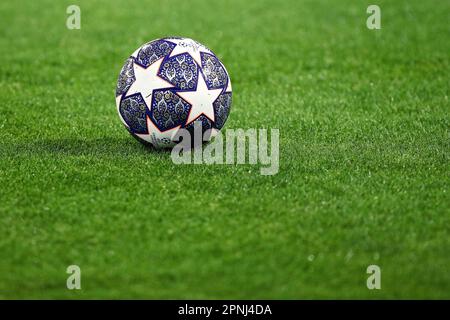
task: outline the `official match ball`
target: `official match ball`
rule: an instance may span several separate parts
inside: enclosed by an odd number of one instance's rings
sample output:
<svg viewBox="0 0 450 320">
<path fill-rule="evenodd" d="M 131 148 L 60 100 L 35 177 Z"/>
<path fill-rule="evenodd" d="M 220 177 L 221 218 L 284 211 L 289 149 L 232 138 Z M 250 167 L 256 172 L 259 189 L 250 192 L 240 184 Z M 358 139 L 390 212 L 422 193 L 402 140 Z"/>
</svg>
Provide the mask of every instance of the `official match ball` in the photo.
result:
<svg viewBox="0 0 450 320">
<path fill-rule="evenodd" d="M 178 141 L 177 133 L 182 127 L 193 133 L 194 123 L 197 129 L 201 123 L 202 133 L 209 133 L 208 139 L 213 137 L 224 125 L 228 117 L 232 101 L 232 92 L 230 79 L 227 70 L 214 53 L 205 46 L 194 40 L 186 38 L 177 38 L 173 37 L 154 40 L 143 45 L 134 52 L 126 61 L 120 72 L 116 89 L 116 104 L 119 116 L 128 131 L 137 139 L 145 144 L 150 144 L 157 148 L 165 148 L 174 146 Z"/>
</svg>

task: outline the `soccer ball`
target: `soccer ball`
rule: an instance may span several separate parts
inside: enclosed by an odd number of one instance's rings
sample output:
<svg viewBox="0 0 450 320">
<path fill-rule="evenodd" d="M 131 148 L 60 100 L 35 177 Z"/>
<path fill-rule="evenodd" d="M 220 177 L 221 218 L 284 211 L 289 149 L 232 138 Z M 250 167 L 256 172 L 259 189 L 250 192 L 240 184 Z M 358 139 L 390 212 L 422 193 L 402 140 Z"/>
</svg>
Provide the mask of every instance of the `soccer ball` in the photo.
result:
<svg viewBox="0 0 450 320">
<path fill-rule="evenodd" d="M 197 127 L 201 124 L 202 132 L 210 132 L 209 138 L 215 135 L 223 126 L 229 114 L 232 101 L 232 92 L 230 78 L 224 66 L 212 51 L 203 45 L 191 39 L 174 37 L 154 40 L 143 45 L 134 52 L 125 62 L 118 79 L 116 91 L 116 104 L 120 119 L 131 134 L 141 142 L 152 145 L 156 148 L 173 147 L 177 142 L 177 131 L 182 127 L 192 132 L 195 122 Z"/>
</svg>

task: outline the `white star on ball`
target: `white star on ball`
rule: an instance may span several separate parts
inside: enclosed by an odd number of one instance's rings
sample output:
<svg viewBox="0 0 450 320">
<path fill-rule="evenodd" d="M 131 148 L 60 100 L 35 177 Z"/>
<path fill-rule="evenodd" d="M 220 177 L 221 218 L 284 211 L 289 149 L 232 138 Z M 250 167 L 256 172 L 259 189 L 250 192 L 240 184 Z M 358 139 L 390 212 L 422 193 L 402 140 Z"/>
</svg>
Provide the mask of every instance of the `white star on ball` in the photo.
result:
<svg viewBox="0 0 450 320">
<path fill-rule="evenodd" d="M 211 54 L 213 53 L 202 45 L 195 41 L 191 39 L 170 39 L 166 40 L 176 44 L 175 48 L 172 51 L 169 57 L 184 53 L 188 53 L 200 67 L 202 66 L 201 61 L 201 52 L 205 52 Z"/>
<path fill-rule="evenodd" d="M 186 125 L 195 120 L 201 115 L 204 115 L 212 121 L 215 122 L 215 119 L 213 105 L 214 102 L 222 92 L 222 89 L 208 89 L 207 85 L 205 81 L 201 72 L 199 72 L 197 87 L 195 91 L 180 91 L 176 92 L 180 97 L 191 105 L 191 107 L 188 118 L 186 122 Z"/>
<path fill-rule="evenodd" d="M 129 96 L 136 93 L 141 93 L 142 96 L 149 110 L 151 109 L 151 105 L 153 90 L 158 89 L 164 89 L 173 88 L 173 85 L 157 75 L 161 64 L 164 58 L 161 58 L 146 68 L 143 67 L 137 63 L 133 61 L 133 67 L 136 80 L 133 83 L 127 91 L 126 96 Z"/>
<path fill-rule="evenodd" d="M 146 118 L 147 126 L 148 133 L 144 134 L 135 134 L 140 138 L 146 141 L 151 143 L 157 147 L 163 147 L 167 145 L 168 141 L 172 141 L 181 126 L 174 127 L 165 131 L 160 131 L 149 117 L 147 114 Z"/>
</svg>

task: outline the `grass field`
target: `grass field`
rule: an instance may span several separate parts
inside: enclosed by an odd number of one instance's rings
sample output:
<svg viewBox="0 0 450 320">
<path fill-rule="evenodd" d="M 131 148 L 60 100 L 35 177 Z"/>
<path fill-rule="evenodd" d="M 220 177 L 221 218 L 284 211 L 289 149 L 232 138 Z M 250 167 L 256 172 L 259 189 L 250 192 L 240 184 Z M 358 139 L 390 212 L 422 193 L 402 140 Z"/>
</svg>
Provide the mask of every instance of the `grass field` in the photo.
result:
<svg viewBox="0 0 450 320">
<path fill-rule="evenodd" d="M 450 60 L 449 1 L 376 1 L 382 11 L 382 30 L 366 29 L 367 7 L 372 1 L 239 1 L 25 1 L 0 2 L 0 298 L 288 298 L 450 298 L 450 198 L 449 189 L 450 127 L 449 84 Z M 273 176 L 261 176 L 257 165 L 173 165 L 169 153 L 148 150 L 127 134 L 118 117 L 114 99 L 115 82 L 124 60 L 144 42 L 168 35 L 191 37 L 207 45 L 220 57 L 230 73 L 233 86 L 233 107 L 225 128 L 278 128 L 280 132 L 280 172 Z M 67 265 L 78 264 L 82 271 L 82 290 L 66 290 Z M 66 29 L 66 6 L 76 3 L 81 7 L 81 30 Z M 366 268 L 375 263 L 382 269 L 382 290 L 368 290 Z"/>
</svg>

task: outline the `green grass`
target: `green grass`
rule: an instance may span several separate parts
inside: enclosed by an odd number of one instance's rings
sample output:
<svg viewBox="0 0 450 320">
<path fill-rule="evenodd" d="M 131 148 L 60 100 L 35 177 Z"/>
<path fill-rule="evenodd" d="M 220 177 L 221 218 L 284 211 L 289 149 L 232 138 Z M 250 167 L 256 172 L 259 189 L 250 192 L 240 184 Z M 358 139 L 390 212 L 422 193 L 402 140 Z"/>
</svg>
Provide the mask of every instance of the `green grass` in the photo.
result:
<svg viewBox="0 0 450 320">
<path fill-rule="evenodd" d="M 366 29 L 366 8 L 372 1 L 110 1 L 18 1 L 0 3 L 0 298 L 276 298 L 450 298 L 450 202 L 449 187 L 450 129 L 449 84 L 450 60 L 449 23 L 450 5 L 448 1 L 377 1 L 382 11 L 382 30 L 374 31 Z M 225 128 L 280 128 L 280 172 L 274 176 L 260 176 L 259 166 L 243 165 L 237 166 L 173 165 L 169 153 L 149 151 L 128 135 L 117 116 L 114 99 L 115 82 L 124 60 L 142 43 L 168 34 L 194 38 L 210 47 L 226 65 L 233 83 L 233 107 Z M 82 30 L 66 30 L 66 6 L 77 2 L 81 8 Z M 72 263 L 82 268 L 82 291 L 66 290 L 66 269 Z M 366 289 L 366 267 L 374 263 L 382 268 L 382 290 Z"/>
</svg>

